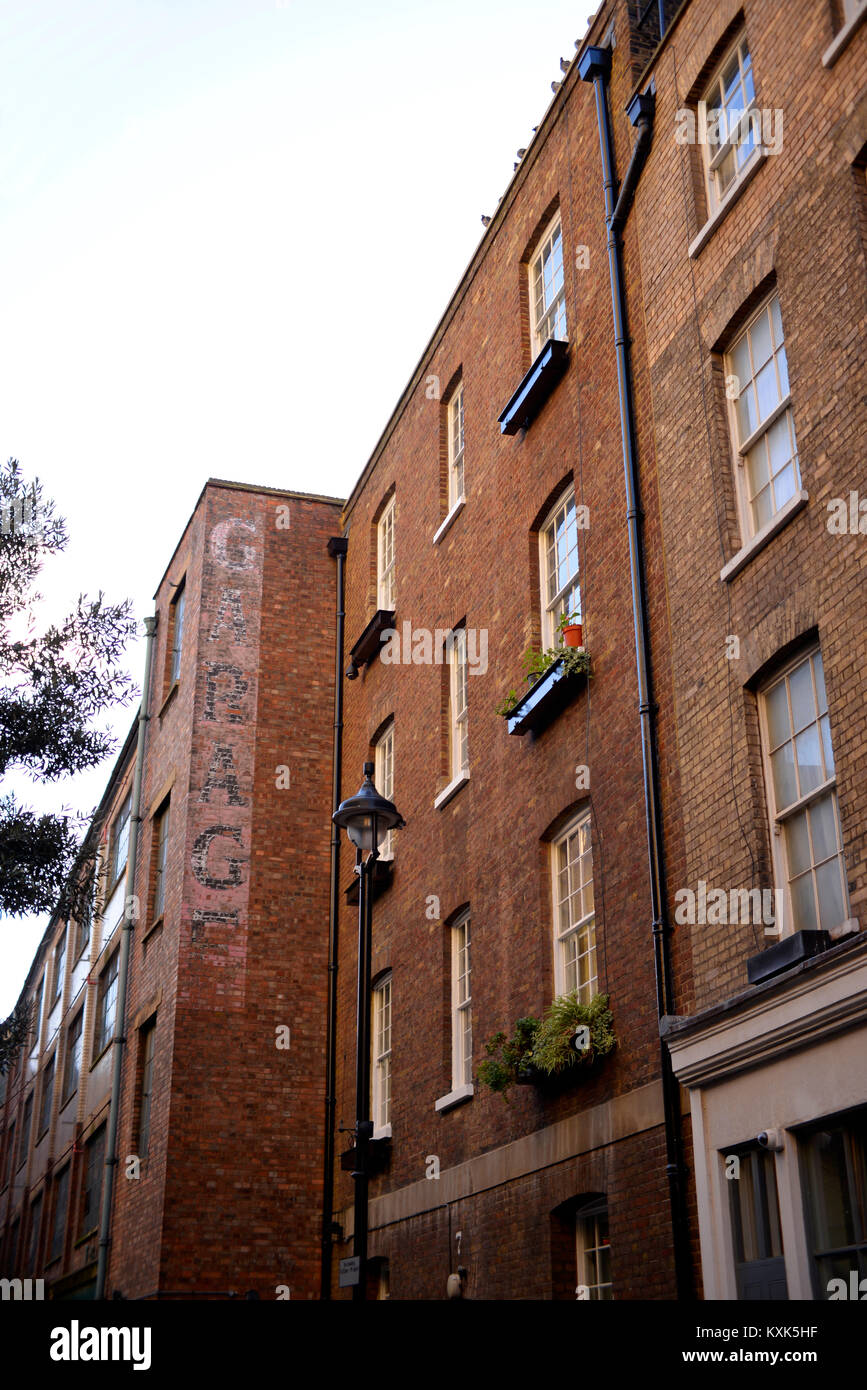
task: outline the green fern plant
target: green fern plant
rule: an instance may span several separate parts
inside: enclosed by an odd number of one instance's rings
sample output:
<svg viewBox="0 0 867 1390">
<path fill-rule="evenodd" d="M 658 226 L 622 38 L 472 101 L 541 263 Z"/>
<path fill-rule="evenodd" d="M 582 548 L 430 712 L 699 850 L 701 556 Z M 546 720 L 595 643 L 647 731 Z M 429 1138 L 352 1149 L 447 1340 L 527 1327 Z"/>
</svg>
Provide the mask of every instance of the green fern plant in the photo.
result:
<svg viewBox="0 0 867 1390">
<path fill-rule="evenodd" d="M 579 1003 L 576 990 L 554 999 L 542 1019 L 534 1041 L 532 1056 L 533 1065 L 546 1075 L 555 1075 L 580 1065 L 587 1065 L 610 1054 L 617 1044 L 614 1028 L 614 1022 L 607 994 L 596 994 L 588 1004 Z M 588 1028 L 588 1046 L 582 1051 L 577 1051 L 570 1042 L 580 1028 Z"/>
<path fill-rule="evenodd" d="M 562 1074 L 577 1066 L 587 1066 L 611 1053 L 617 1045 L 613 1016 L 609 1006 L 609 994 L 596 994 L 587 1005 L 579 1002 L 576 990 L 553 999 L 541 1020 L 530 1016 L 518 1020 L 511 1039 L 501 1030 L 485 1043 L 486 1058 L 478 1065 L 478 1082 L 502 1096 L 508 1105 L 508 1090 L 518 1081 L 520 1073 L 547 1076 Z M 571 1044 L 575 1034 L 582 1027 L 587 1027 L 589 1040 L 586 1049 L 577 1051 Z"/>
</svg>

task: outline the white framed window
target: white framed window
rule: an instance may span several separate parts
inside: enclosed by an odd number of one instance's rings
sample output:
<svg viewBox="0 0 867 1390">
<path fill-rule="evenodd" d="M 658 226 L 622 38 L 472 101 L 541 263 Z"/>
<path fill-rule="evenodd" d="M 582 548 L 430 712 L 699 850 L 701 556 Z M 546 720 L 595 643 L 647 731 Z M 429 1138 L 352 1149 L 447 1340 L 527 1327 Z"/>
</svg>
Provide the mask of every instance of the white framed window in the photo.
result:
<svg viewBox="0 0 867 1390">
<path fill-rule="evenodd" d="M 142 1029 L 140 1035 L 141 1077 L 137 1151 L 142 1158 L 148 1154 L 153 1086 L 153 1078 L 155 1047 L 155 1034 L 156 1020 L 154 1016 Z"/>
<path fill-rule="evenodd" d="M 448 502 L 449 512 L 464 496 L 464 410 L 463 383 L 459 383 L 448 404 L 448 458 L 449 462 L 448 481 Z"/>
<path fill-rule="evenodd" d="M 708 213 L 712 216 L 743 173 L 757 151 L 751 118 L 746 114 L 755 107 L 755 93 L 751 58 L 745 35 L 742 33 L 717 69 L 704 95 L 709 138 L 703 142 L 708 199 Z"/>
<path fill-rule="evenodd" d="M 540 529 L 540 556 L 542 607 L 542 648 L 554 648 L 558 643 L 558 624 L 564 613 L 573 616 L 576 622 L 581 622 L 581 596 L 580 592 L 577 511 L 572 485 L 557 501 Z"/>
<path fill-rule="evenodd" d="M 393 495 L 380 517 L 377 527 L 377 547 L 378 609 L 392 611 L 395 606 L 395 546 L 394 542 L 395 498 Z"/>
<path fill-rule="evenodd" d="M 738 492 L 743 531 L 746 540 L 760 531 L 800 489 L 801 484 L 779 300 L 775 293 L 753 317 L 726 355 L 726 369 L 730 387 L 738 392 L 733 401 L 733 431 L 738 457 L 737 470 Z"/>
<path fill-rule="evenodd" d="M 118 984 L 119 949 L 115 949 L 114 953 L 99 977 L 94 1042 L 94 1057 L 98 1056 L 113 1039 L 115 1030 Z"/>
<path fill-rule="evenodd" d="M 131 790 L 124 800 L 112 826 L 109 862 L 109 881 L 107 887 L 107 896 L 111 893 L 127 863 L 131 809 Z"/>
<path fill-rule="evenodd" d="M 472 1006 L 471 983 L 471 919 L 468 911 L 451 927 L 452 1037 L 452 1091 L 472 1084 Z"/>
<path fill-rule="evenodd" d="M 83 1024 L 84 1010 L 82 1007 L 71 1025 L 67 1035 L 66 1058 L 62 1091 L 62 1103 L 66 1103 L 77 1089 L 79 1084 L 82 1058 L 83 1040 Z"/>
<path fill-rule="evenodd" d="M 185 584 L 183 579 L 171 604 L 170 615 L 169 686 L 173 685 L 179 678 L 181 653 L 183 636 L 185 601 Z"/>
<path fill-rule="evenodd" d="M 848 893 L 835 781 L 835 771 L 821 652 L 817 648 L 791 661 L 760 693 L 761 726 L 776 884 L 784 886 L 788 932 L 806 929 L 831 929 L 849 919 Z"/>
<path fill-rule="evenodd" d="M 392 720 L 379 738 L 374 748 L 375 762 L 375 771 L 374 778 L 376 787 L 380 794 L 390 801 L 394 801 L 394 721 Z M 395 831 L 390 829 L 380 848 L 379 858 L 391 861 L 394 857 Z"/>
<path fill-rule="evenodd" d="M 450 777 L 452 781 L 468 774 L 468 698 L 467 634 L 464 627 L 453 631 L 448 640 L 449 654 L 449 754 Z"/>
<path fill-rule="evenodd" d="M 154 824 L 153 835 L 155 850 L 155 865 L 154 870 L 155 878 L 153 920 L 156 921 L 163 916 L 165 908 L 167 865 L 167 856 L 169 833 L 169 803 L 165 803 Z"/>
<path fill-rule="evenodd" d="M 613 1287 L 610 1264 L 611 1249 L 609 1235 L 607 1201 L 603 1196 L 581 1204 L 576 1211 L 576 1248 L 577 1294 L 579 1298 L 589 1301 L 613 1301 Z"/>
<path fill-rule="evenodd" d="M 43 975 L 38 984 L 33 1000 L 33 1029 L 31 1043 L 31 1052 L 38 1053 L 38 1048 L 41 1032 L 43 993 L 45 982 L 45 975 Z"/>
<path fill-rule="evenodd" d="M 53 1102 L 56 1058 L 58 1052 L 54 1052 L 43 1070 L 41 1096 L 38 1125 L 37 1138 L 47 1131 L 50 1125 Z"/>
<path fill-rule="evenodd" d="M 67 927 L 64 926 L 55 947 L 53 966 L 53 991 L 51 1003 L 52 1008 L 60 998 L 63 988 L 65 971 Z"/>
<path fill-rule="evenodd" d="M 575 818 L 552 846 L 555 974 L 556 995 L 577 991 L 579 1002 L 588 1003 L 596 992 L 597 976 L 591 825 L 591 813 L 588 809 Z"/>
<path fill-rule="evenodd" d="M 376 984 L 372 992 L 372 1026 L 371 1113 L 374 1129 L 374 1137 L 384 1137 L 391 1134 L 392 977 L 390 973 Z"/>
<path fill-rule="evenodd" d="M 532 329 L 532 354 L 535 358 L 549 339 L 567 340 L 564 268 L 561 221 L 559 211 L 547 229 L 530 266 L 530 298 Z"/>
</svg>

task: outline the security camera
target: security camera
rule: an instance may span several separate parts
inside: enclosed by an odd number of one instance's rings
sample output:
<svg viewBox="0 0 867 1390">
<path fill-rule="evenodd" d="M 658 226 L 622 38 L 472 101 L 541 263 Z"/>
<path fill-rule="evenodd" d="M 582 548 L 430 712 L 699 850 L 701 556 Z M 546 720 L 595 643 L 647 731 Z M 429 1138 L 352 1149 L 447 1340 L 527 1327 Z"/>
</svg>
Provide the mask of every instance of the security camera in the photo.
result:
<svg viewBox="0 0 867 1390">
<path fill-rule="evenodd" d="M 783 1147 L 783 1133 L 778 1129 L 770 1129 L 760 1132 L 757 1136 L 757 1142 L 759 1146 L 770 1151 L 781 1151 Z"/>
</svg>

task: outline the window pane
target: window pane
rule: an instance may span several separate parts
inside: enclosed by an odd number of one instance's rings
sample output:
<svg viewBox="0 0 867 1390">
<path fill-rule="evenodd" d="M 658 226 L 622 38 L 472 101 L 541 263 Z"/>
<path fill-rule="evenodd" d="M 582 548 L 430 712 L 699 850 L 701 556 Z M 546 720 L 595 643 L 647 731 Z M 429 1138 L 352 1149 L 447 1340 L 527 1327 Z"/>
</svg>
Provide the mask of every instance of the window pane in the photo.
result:
<svg viewBox="0 0 867 1390">
<path fill-rule="evenodd" d="M 814 1201 L 814 1226 L 818 1247 L 827 1249 L 851 1244 L 856 1239 L 852 1195 L 848 1181 L 844 1132 L 841 1128 L 830 1132 L 819 1132 L 811 1141 L 811 1162 L 812 1194 Z"/>
<path fill-rule="evenodd" d="M 818 926 L 816 915 L 812 873 L 808 872 L 791 883 L 792 906 L 795 930 L 816 930 Z"/>
<path fill-rule="evenodd" d="M 771 748 L 775 748 L 789 738 L 791 733 L 785 680 L 781 681 L 768 692 L 766 699 L 766 707 L 768 730 Z"/>
<path fill-rule="evenodd" d="M 817 725 L 813 725 L 797 736 L 795 742 L 801 795 L 804 795 L 824 782 Z"/>
<path fill-rule="evenodd" d="M 795 495 L 796 490 L 795 469 L 790 463 L 786 468 L 775 477 L 773 485 L 775 510 L 778 511 L 789 499 Z"/>
<path fill-rule="evenodd" d="M 754 500 L 752 506 L 755 530 L 758 531 L 772 519 L 774 510 L 770 487 L 765 487 Z"/>
<path fill-rule="evenodd" d="M 778 812 L 790 804 L 798 798 L 797 784 L 795 777 L 793 749 L 791 743 L 787 743 L 771 755 L 771 759 L 775 800 Z"/>
<path fill-rule="evenodd" d="M 827 776 L 833 776 L 835 769 L 831 740 L 829 722 L 827 714 L 820 719 L 820 728 L 823 746 L 823 750 L 825 759 L 825 767 Z"/>
<path fill-rule="evenodd" d="M 829 795 L 814 803 L 809 809 L 810 834 L 812 839 L 814 858 L 817 863 L 836 854 L 838 850 L 833 796 Z"/>
<path fill-rule="evenodd" d="M 750 495 L 754 497 L 767 487 L 769 480 L 766 445 L 766 439 L 763 435 L 746 456 L 746 468 Z"/>
<path fill-rule="evenodd" d="M 789 818 L 785 823 L 786 848 L 790 875 L 800 874 L 811 867 L 810 845 L 807 827 L 807 814 L 805 810 Z"/>
<path fill-rule="evenodd" d="M 820 925 L 822 929 L 827 930 L 840 924 L 846 916 L 842 889 L 839 858 L 835 855 L 833 859 L 820 866 L 816 871 L 816 888 L 819 901 Z"/>
<path fill-rule="evenodd" d="M 810 662 L 806 661 L 794 669 L 789 677 L 793 725 L 794 731 L 800 731 L 816 720 L 816 709 L 813 688 L 813 681 Z"/>
<path fill-rule="evenodd" d="M 733 373 L 737 378 L 742 392 L 749 382 L 752 374 L 747 336 L 744 334 L 733 347 L 730 357 L 730 363 Z"/>
<path fill-rule="evenodd" d="M 755 97 L 753 75 L 750 63 L 750 58 L 749 54 L 745 54 L 744 59 L 744 91 L 746 99 L 748 105 L 754 101 Z"/>
<path fill-rule="evenodd" d="M 769 313 L 766 309 L 756 320 L 751 330 L 753 365 L 757 372 L 772 356 L 772 346 Z"/>
<path fill-rule="evenodd" d="M 775 421 L 768 431 L 767 437 L 771 474 L 779 474 L 790 462 L 793 456 L 792 443 L 789 428 L 789 415 L 787 411 Z"/>
<path fill-rule="evenodd" d="M 776 371 L 773 362 L 768 362 L 758 373 L 756 379 L 756 388 L 758 399 L 758 412 L 760 421 L 768 417 L 779 403 L 780 398 L 778 394 Z"/>
</svg>

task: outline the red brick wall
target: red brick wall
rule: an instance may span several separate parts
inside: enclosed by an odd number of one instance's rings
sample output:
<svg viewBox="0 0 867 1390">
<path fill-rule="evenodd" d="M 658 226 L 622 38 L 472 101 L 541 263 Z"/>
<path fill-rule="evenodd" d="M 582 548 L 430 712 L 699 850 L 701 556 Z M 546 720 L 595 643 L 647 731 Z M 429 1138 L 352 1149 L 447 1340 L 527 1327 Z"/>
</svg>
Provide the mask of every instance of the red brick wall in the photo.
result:
<svg viewBox="0 0 867 1390">
<path fill-rule="evenodd" d="M 439 667 L 372 663 L 347 687 L 343 795 L 356 791 L 371 737 L 389 715 L 395 718 L 395 800 L 408 825 L 397 836 L 394 881 L 374 906 L 374 971 L 393 969 L 393 1139 L 390 1171 L 371 1185 L 375 1195 L 423 1179 L 427 1154 L 437 1154 L 443 1169 L 642 1085 L 656 1077 L 659 1063 L 625 498 L 594 92 L 571 74 L 439 330 L 348 509 L 347 635 L 353 642 L 376 607 L 369 582 L 375 515 L 392 485 L 396 489 L 396 626 L 487 629 L 489 671 L 469 678 L 469 782 L 442 810 L 433 801 L 448 779 L 442 772 L 444 682 Z M 518 1087 L 510 1107 L 478 1085 L 471 1101 L 448 1113 L 435 1114 L 434 1101 L 451 1090 L 447 918 L 465 902 L 472 906 L 474 1072 L 490 1034 L 546 1007 L 554 994 L 551 891 L 545 835 L 556 819 L 588 796 L 575 788 L 578 764 L 590 766 L 600 989 L 609 991 L 621 1046 L 592 1079 L 548 1100 L 531 1087 Z M 540 737 L 511 737 L 495 709 L 510 686 L 522 685 L 520 653 L 540 640 L 538 546 L 534 529 L 568 478 L 591 517 L 580 546 L 585 637 L 594 664 L 591 683 Z M 502 437 L 496 420 L 530 362 L 524 279 L 528 256 L 557 198 L 562 206 L 571 359 L 567 373 L 525 436 Z M 528 1258 L 534 1297 L 545 1288 L 550 1194 L 545 1173 L 531 1202 L 521 1186 L 477 1201 L 474 1274 L 487 1297 L 521 1297 Z M 631 1144 L 641 1183 L 612 1178 L 609 1196 L 618 1243 L 620 1296 L 672 1296 L 660 1135 Z M 460 369 L 464 384 L 466 506 L 438 546 L 431 539 L 444 514 L 440 481 L 441 402 L 430 394 Z M 340 1125 L 354 1119 L 355 908 L 342 916 Z M 678 816 L 667 664 L 667 612 L 660 593 L 650 612 L 662 720 L 661 755 L 669 824 Z M 445 1276 L 432 1258 L 399 1275 L 395 1295 L 442 1297 Z M 658 580 L 661 564 L 652 449 L 642 467 L 647 506 L 646 543 L 652 575 Z M 632 79 L 620 74 L 612 101 L 620 170 L 625 168 L 633 132 L 621 114 Z M 622 1237 L 637 1222 L 645 1193 L 656 1215 L 646 1245 Z M 381 1236 L 377 1253 L 410 1249 L 415 1236 L 396 1226 Z M 496 1227 L 498 1201 L 518 1214 L 514 1232 Z M 637 370 L 638 409 L 649 411 L 648 373 Z M 435 1245 L 445 1216 L 416 1223 Z M 678 961 L 679 998 L 688 1000 L 687 960 Z M 350 1180 L 338 1177 L 338 1206 L 351 1201 Z M 440 900 L 440 920 L 425 916 L 429 894 Z M 589 270 L 577 269 L 576 252 L 589 247 Z"/>
<path fill-rule="evenodd" d="M 269 1299 L 284 1284 L 294 1299 L 317 1296 L 324 1090 L 324 1012 L 327 939 L 335 573 L 325 545 L 340 521 L 338 504 L 210 483 L 156 602 L 164 616 L 171 582 L 187 569 L 184 663 L 177 692 L 153 726 L 148 758 L 148 794 L 160 800 L 171 778 L 171 895 L 162 928 L 138 943 L 129 1017 L 158 1000 L 151 1150 L 138 1181 L 120 1179 L 112 1283 L 131 1296 L 162 1290 L 258 1292 Z M 139 1073 L 133 1067 L 133 1031 L 125 1078 L 122 1134 L 133 1144 Z M 145 834 L 142 883 L 152 877 L 153 837 Z M 154 683 L 163 680 L 165 637 L 157 644 Z"/>
</svg>

